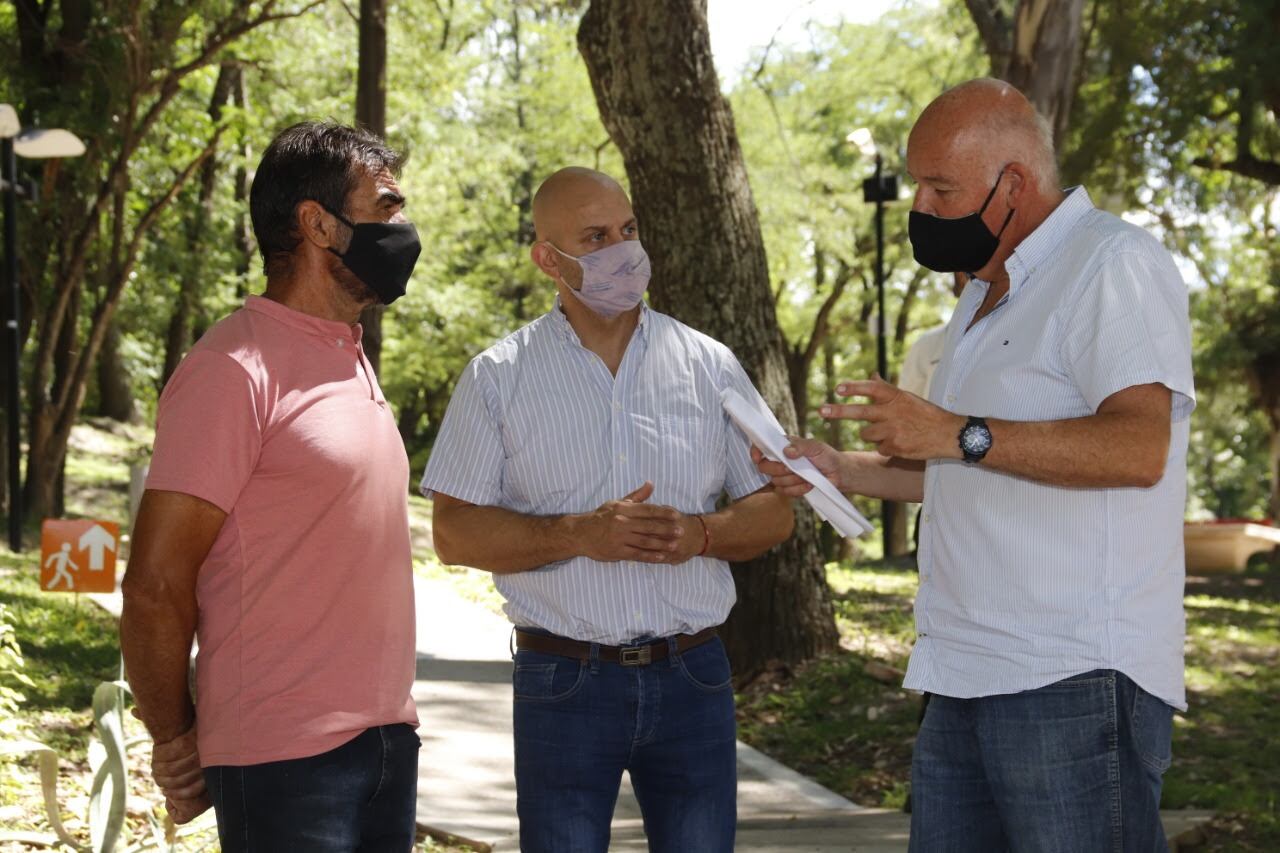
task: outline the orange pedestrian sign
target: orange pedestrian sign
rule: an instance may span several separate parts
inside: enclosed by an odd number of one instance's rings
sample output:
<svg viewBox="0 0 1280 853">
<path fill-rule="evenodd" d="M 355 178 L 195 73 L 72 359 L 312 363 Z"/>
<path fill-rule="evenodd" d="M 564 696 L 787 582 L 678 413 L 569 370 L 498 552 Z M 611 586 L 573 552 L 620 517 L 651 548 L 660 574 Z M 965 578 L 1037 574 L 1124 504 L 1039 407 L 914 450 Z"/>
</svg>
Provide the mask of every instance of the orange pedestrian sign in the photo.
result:
<svg viewBox="0 0 1280 853">
<path fill-rule="evenodd" d="M 77 520 L 46 519 L 43 523 L 41 537 L 41 589 L 48 591 L 91 592 L 114 592 L 116 578 L 115 566 L 119 535 L 119 527 L 116 523 L 89 519 Z"/>
</svg>

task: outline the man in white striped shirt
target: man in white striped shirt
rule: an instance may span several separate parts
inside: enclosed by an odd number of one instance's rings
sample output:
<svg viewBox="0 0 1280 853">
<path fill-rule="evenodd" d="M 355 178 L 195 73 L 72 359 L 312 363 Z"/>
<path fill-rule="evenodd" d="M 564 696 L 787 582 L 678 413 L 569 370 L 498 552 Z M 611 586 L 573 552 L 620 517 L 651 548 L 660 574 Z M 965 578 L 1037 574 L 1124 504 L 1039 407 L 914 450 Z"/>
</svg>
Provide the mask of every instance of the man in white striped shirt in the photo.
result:
<svg viewBox="0 0 1280 853">
<path fill-rule="evenodd" d="M 735 720 L 729 663 L 715 632 L 736 599 L 727 561 L 753 559 L 791 534 L 791 506 L 751 464 L 748 442 L 721 409 L 720 392 L 756 393 L 738 362 L 725 346 L 643 305 L 650 270 L 629 200 L 617 182 L 592 169 L 568 168 L 551 175 L 535 195 L 533 263 L 556 284 L 558 298 L 552 310 L 476 357 L 459 380 L 423 478 L 422 493 L 434 499 L 434 542 L 440 559 L 492 571 L 516 631 L 514 726 L 521 850 L 554 853 L 601 853 L 608 849 L 610 824 L 623 770 L 630 772 L 652 851 L 732 851 L 736 818 Z"/>
<path fill-rule="evenodd" d="M 907 169 L 918 184 L 909 230 L 917 262 L 936 270 L 973 272 L 953 315 L 927 401 L 875 379 L 838 385 L 841 395 L 868 397 L 870 404 L 823 406 L 823 416 L 867 421 L 861 434 L 878 452 L 840 453 L 815 441 L 793 442 L 845 490 L 898 500 L 923 500 L 916 644 L 904 683 L 932 695 L 912 759 L 912 851 L 1165 851 L 1158 810 L 1162 776 L 1170 762 L 1172 709 L 1185 709 L 1182 527 L 1189 417 L 1194 405 L 1186 289 L 1168 251 L 1144 231 L 1093 207 L 1084 188 L 1059 191 L 1049 128 L 1020 93 L 1003 82 L 979 79 L 945 92 L 924 111 L 908 139 Z M 804 486 L 777 464 L 761 462 L 781 492 L 801 495 Z"/>
</svg>

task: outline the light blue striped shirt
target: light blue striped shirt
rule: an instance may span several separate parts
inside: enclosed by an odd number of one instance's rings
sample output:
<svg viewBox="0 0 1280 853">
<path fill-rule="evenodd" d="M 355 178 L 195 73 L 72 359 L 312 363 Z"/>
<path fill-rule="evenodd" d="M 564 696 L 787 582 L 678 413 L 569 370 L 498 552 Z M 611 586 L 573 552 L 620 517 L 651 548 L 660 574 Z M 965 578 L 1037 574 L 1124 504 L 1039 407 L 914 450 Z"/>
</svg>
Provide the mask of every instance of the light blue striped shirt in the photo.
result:
<svg viewBox="0 0 1280 853">
<path fill-rule="evenodd" d="M 1189 420 L 1194 404 L 1187 289 L 1169 253 L 1148 233 L 1094 207 L 1084 189 L 1077 187 L 1015 251 L 1008 264 L 1010 291 L 994 311 L 966 332 L 989 284 L 975 280 L 965 288 L 948 328 L 945 350 L 931 387 L 930 400 L 952 412 L 1019 421 L 1045 421 L 1090 416 L 1109 395 L 1131 386 L 1159 382 L 1173 391 L 1171 443 L 1163 479 L 1151 488 L 1067 488 L 1043 484 L 960 461 L 935 460 L 927 464 L 920 544 L 920 587 L 916 603 L 917 638 L 905 686 L 960 698 L 1021 692 L 1097 668 L 1115 668 L 1170 705 L 1184 709 L 1183 524 Z"/>
<path fill-rule="evenodd" d="M 600 358 L 583 347 L 557 302 L 556 308 L 474 358 L 459 380 L 422 479 L 423 495 L 439 492 L 476 505 L 498 506 L 535 516 L 587 512 L 630 493 L 647 481 L 655 485 L 649 503 L 670 506 L 688 514 L 713 512 L 722 492 L 736 500 L 760 489 L 769 482 L 751 463 L 747 438 L 727 419 L 719 395 L 729 387 L 750 398 L 757 393 L 729 348 L 667 316 L 642 306 L 640 321 L 614 378 Z M 579 640 L 618 645 L 639 637 L 692 633 L 723 622 L 736 598 L 728 563 L 700 556 L 678 565 L 596 561 L 577 557 L 527 572 L 493 575 L 510 621 Z"/>
</svg>

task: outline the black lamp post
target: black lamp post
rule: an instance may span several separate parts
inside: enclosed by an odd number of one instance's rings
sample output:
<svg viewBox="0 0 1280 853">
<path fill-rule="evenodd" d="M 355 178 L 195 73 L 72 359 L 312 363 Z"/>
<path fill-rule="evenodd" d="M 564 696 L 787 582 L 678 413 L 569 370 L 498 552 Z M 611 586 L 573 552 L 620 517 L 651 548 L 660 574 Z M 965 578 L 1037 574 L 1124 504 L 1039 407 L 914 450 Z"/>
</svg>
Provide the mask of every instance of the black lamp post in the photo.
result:
<svg viewBox="0 0 1280 853">
<path fill-rule="evenodd" d="M 20 468 L 20 383 L 21 379 L 20 292 L 18 281 L 17 230 L 17 198 L 21 195 L 29 199 L 35 198 L 35 183 L 27 183 L 20 186 L 17 179 L 16 157 L 35 158 L 74 157 L 84 153 L 84 144 L 69 131 L 30 129 L 22 133 L 16 112 L 9 104 L 0 104 L 0 190 L 3 194 L 4 224 L 4 290 L 7 306 L 5 322 L 6 401 L 8 438 L 9 548 L 16 553 L 22 549 L 22 512 Z"/>
<path fill-rule="evenodd" d="M 845 139 L 856 146 L 863 154 L 874 158 L 874 174 L 862 182 L 864 202 L 875 204 L 875 227 L 876 237 L 875 276 L 877 296 L 877 321 L 876 325 L 877 371 L 882 379 L 888 379 L 885 296 L 884 289 L 885 280 L 883 261 L 883 220 L 885 203 L 898 200 L 898 180 L 896 175 L 883 173 L 882 157 L 875 145 L 871 132 L 868 128 L 861 128 L 850 133 Z M 883 500 L 881 505 L 883 556 L 886 560 L 889 556 L 892 516 L 891 501 Z"/>
</svg>

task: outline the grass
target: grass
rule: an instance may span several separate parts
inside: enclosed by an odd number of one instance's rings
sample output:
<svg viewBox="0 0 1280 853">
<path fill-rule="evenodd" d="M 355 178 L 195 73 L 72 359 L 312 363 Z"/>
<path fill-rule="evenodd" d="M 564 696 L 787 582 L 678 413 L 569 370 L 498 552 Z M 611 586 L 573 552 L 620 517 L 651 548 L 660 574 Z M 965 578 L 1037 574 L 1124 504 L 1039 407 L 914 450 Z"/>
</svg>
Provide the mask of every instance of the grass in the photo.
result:
<svg viewBox="0 0 1280 853">
<path fill-rule="evenodd" d="M 1188 713 L 1175 716 L 1174 762 L 1165 778 L 1163 807 L 1208 809 L 1217 812 L 1201 849 L 1215 851 L 1280 851 L 1280 690 L 1280 571 L 1257 568 L 1247 574 L 1189 579 L 1186 596 Z M 920 699 L 869 677 L 863 670 L 869 662 L 904 668 L 914 633 L 911 609 L 917 578 L 909 568 L 863 565 L 853 567 L 834 565 L 828 569 L 841 636 L 841 650 L 795 670 L 770 673 L 744 688 L 739 697 L 740 734 L 744 740 L 859 804 L 900 808 L 909 788 L 909 769 Z"/>
</svg>

